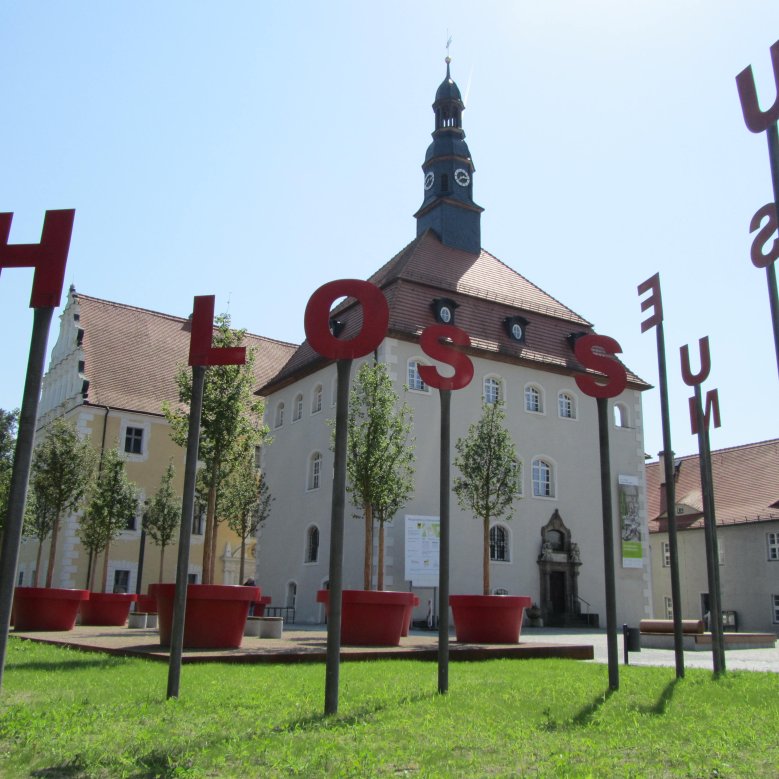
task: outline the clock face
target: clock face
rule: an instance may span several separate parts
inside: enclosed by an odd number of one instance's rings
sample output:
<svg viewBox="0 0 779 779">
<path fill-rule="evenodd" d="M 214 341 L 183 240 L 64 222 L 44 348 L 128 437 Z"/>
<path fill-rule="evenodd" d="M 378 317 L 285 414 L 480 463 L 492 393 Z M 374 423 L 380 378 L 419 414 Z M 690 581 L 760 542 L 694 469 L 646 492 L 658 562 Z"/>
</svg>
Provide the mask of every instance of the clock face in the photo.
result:
<svg viewBox="0 0 779 779">
<path fill-rule="evenodd" d="M 432 188 L 434 181 L 434 172 L 428 172 L 424 179 L 424 190 L 428 190 Z"/>
<path fill-rule="evenodd" d="M 465 169 L 459 168 L 454 172 L 454 177 L 457 184 L 463 187 L 469 186 L 470 181 L 470 177 L 468 173 Z"/>
</svg>

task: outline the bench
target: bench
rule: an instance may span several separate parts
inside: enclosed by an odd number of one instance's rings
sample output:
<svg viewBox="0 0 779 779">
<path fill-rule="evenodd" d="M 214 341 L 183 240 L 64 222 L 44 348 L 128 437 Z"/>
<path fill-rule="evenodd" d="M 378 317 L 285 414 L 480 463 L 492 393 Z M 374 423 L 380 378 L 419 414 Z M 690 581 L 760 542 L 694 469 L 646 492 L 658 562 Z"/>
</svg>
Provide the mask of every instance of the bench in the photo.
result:
<svg viewBox="0 0 779 779">
<path fill-rule="evenodd" d="M 642 648 L 674 649 L 674 627 L 673 620 L 667 619 L 648 619 L 640 621 L 640 644 Z M 747 649 L 774 648 L 778 637 L 772 633 L 723 633 L 725 649 Z M 703 620 L 682 620 L 682 645 L 684 650 L 693 651 L 703 651 L 710 650 L 712 645 L 712 638 L 711 633 L 705 631 Z"/>
</svg>

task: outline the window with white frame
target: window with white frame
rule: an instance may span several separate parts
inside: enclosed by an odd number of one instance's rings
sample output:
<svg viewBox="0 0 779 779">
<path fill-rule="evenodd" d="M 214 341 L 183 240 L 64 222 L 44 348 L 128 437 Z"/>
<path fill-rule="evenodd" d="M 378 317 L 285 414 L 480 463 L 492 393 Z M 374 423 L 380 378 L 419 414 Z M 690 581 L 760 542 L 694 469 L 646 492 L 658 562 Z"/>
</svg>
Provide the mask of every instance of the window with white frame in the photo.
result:
<svg viewBox="0 0 779 779">
<path fill-rule="evenodd" d="M 489 544 L 490 560 L 494 561 L 509 562 L 509 542 L 507 529 L 501 525 L 493 525 L 489 531 Z"/>
<path fill-rule="evenodd" d="M 673 604 L 672 597 L 668 596 L 664 596 L 664 603 L 665 619 L 673 619 Z"/>
<path fill-rule="evenodd" d="M 130 571 L 125 569 L 115 569 L 114 574 L 113 593 L 128 593 L 130 590 Z"/>
<path fill-rule="evenodd" d="M 305 563 L 315 563 L 318 561 L 319 543 L 319 531 L 317 526 L 313 525 L 307 529 L 306 538 Z"/>
<path fill-rule="evenodd" d="M 124 452 L 128 454 L 141 455 L 143 452 L 144 430 L 142 427 L 128 426 L 125 429 Z"/>
<path fill-rule="evenodd" d="M 497 403 L 503 399 L 502 384 L 501 380 L 496 377 L 485 377 L 483 385 L 483 399 L 485 403 L 492 404 Z"/>
<path fill-rule="evenodd" d="M 560 392 L 558 398 L 558 405 L 559 415 L 561 418 L 572 419 L 576 419 L 576 408 L 574 396 L 567 392 Z"/>
<path fill-rule="evenodd" d="M 517 497 L 524 497 L 524 469 L 522 460 L 517 460 L 515 466 L 516 470 L 517 482 L 517 489 L 518 487 Z"/>
<path fill-rule="evenodd" d="M 423 392 L 429 392 L 429 387 L 424 382 L 419 372 L 420 361 L 416 359 L 408 360 L 407 375 L 407 380 L 409 389 L 414 391 Z"/>
<path fill-rule="evenodd" d="M 773 615 L 773 624 L 779 624 L 779 595 L 772 595 Z"/>
<path fill-rule="evenodd" d="M 318 452 L 314 452 L 311 456 L 309 462 L 308 485 L 308 490 L 314 490 L 319 488 L 321 483 L 322 455 Z"/>
<path fill-rule="evenodd" d="M 525 389 L 525 410 L 532 413 L 543 413 L 543 397 L 541 389 L 535 385 L 528 385 Z"/>
<path fill-rule="evenodd" d="M 670 567 L 670 543 L 664 540 L 661 544 L 662 566 L 665 567 Z"/>
<path fill-rule="evenodd" d="M 335 407 L 337 403 L 337 373 L 333 378 L 331 382 L 331 406 Z"/>
<path fill-rule="evenodd" d="M 293 404 L 293 412 L 292 421 L 298 421 L 302 418 L 303 408 L 303 395 L 300 393 L 295 396 Z"/>
<path fill-rule="evenodd" d="M 319 412 L 322 410 L 323 396 L 323 388 L 321 384 L 315 386 L 312 394 L 311 413 L 314 414 Z"/>
<path fill-rule="evenodd" d="M 284 420 L 284 402 L 279 402 L 276 407 L 274 421 L 274 427 L 278 428 L 282 427 Z"/>
<path fill-rule="evenodd" d="M 766 532 L 767 550 L 768 561 L 779 561 L 779 532 Z"/>
<path fill-rule="evenodd" d="M 543 458 L 535 458 L 532 463 L 532 473 L 533 493 L 534 497 L 545 497 L 547 498 L 555 496 L 552 464 Z"/>
</svg>

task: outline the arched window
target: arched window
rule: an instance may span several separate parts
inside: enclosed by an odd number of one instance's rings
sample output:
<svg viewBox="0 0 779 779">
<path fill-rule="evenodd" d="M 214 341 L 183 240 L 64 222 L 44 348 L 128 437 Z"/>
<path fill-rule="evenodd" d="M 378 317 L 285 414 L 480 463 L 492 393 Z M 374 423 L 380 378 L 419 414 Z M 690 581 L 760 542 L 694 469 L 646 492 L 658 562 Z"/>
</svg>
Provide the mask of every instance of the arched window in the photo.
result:
<svg viewBox="0 0 779 779">
<path fill-rule="evenodd" d="M 532 463 L 532 472 L 533 494 L 536 497 L 554 497 L 553 467 L 547 460 L 540 458 L 535 458 Z"/>
<path fill-rule="evenodd" d="M 559 415 L 561 418 L 572 419 L 576 419 L 576 408 L 574 396 L 567 392 L 560 392 L 558 398 L 558 403 Z"/>
<path fill-rule="evenodd" d="M 299 392 L 295 397 L 293 405 L 293 416 L 292 418 L 293 422 L 301 419 L 303 411 L 303 395 Z"/>
<path fill-rule="evenodd" d="M 315 563 L 318 561 L 319 543 L 319 531 L 317 526 L 313 525 L 307 529 L 306 538 L 305 563 Z"/>
<path fill-rule="evenodd" d="M 283 425 L 284 419 L 284 402 L 279 402 L 276 407 L 274 421 L 274 427 L 279 428 Z"/>
<path fill-rule="evenodd" d="M 627 407 L 620 403 L 615 403 L 613 407 L 614 421 L 615 427 L 625 428 L 629 427 L 629 421 Z"/>
<path fill-rule="evenodd" d="M 484 378 L 483 389 L 483 399 L 485 403 L 493 404 L 503 400 L 502 382 L 499 378 L 492 376 Z"/>
<path fill-rule="evenodd" d="M 525 410 L 534 413 L 543 413 L 543 395 L 541 389 L 535 385 L 527 385 L 525 389 Z"/>
<path fill-rule="evenodd" d="M 490 560 L 495 561 L 501 561 L 505 562 L 509 561 L 509 554 L 508 531 L 501 525 L 495 525 L 490 528 L 489 533 Z"/>
<path fill-rule="evenodd" d="M 419 373 L 419 369 L 420 361 L 417 359 L 412 359 L 408 361 L 407 374 L 408 387 L 411 390 L 423 392 L 429 392 L 429 387 L 424 382 Z"/>
<path fill-rule="evenodd" d="M 323 394 L 323 388 L 321 384 L 315 385 L 312 395 L 311 413 L 314 414 L 319 412 L 322 410 Z"/>
<path fill-rule="evenodd" d="M 311 456 L 309 462 L 308 485 L 308 489 L 310 490 L 319 489 L 321 481 L 322 455 L 318 452 L 314 452 Z"/>
</svg>

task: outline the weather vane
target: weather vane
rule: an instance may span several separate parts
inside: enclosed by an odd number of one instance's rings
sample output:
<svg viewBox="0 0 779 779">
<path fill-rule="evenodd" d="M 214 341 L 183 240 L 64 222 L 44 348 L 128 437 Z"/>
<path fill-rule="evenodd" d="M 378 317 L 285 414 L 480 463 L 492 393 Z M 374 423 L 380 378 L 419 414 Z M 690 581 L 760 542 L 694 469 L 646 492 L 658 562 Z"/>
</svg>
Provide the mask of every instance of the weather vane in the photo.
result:
<svg viewBox="0 0 779 779">
<path fill-rule="evenodd" d="M 451 60 L 451 58 L 449 52 L 450 46 L 452 42 L 452 36 L 448 34 L 448 29 L 447 31 L 447 39 L 446 46 L 447 54 L 446 59 L 447 65 Z"/>
</svg>

